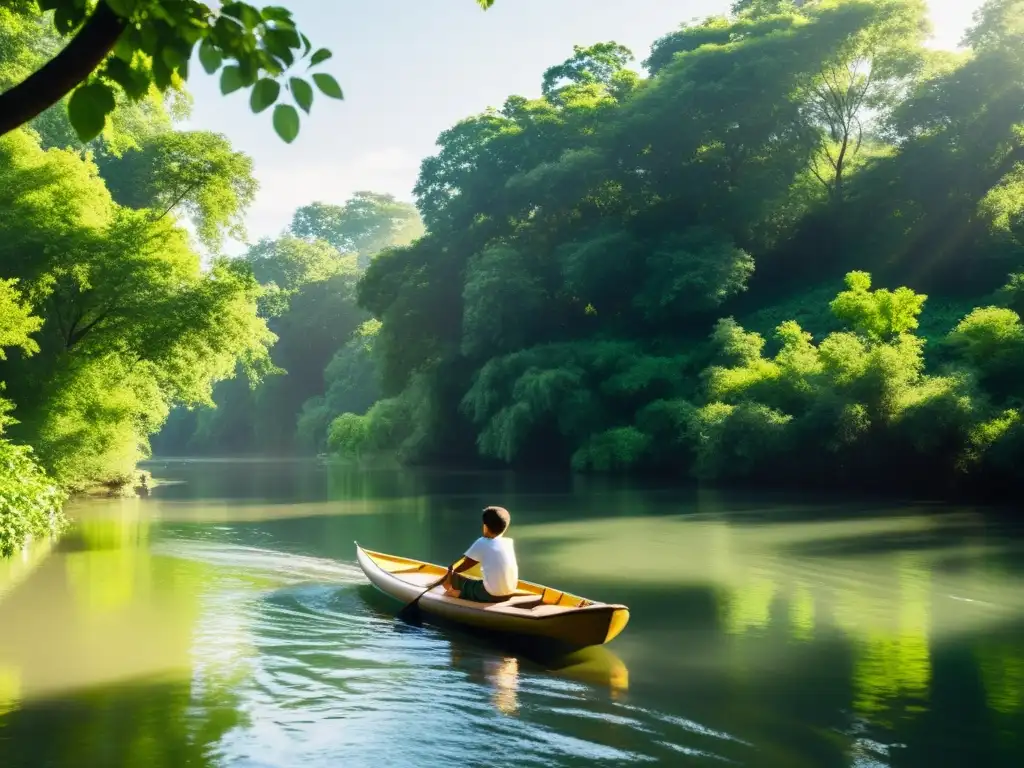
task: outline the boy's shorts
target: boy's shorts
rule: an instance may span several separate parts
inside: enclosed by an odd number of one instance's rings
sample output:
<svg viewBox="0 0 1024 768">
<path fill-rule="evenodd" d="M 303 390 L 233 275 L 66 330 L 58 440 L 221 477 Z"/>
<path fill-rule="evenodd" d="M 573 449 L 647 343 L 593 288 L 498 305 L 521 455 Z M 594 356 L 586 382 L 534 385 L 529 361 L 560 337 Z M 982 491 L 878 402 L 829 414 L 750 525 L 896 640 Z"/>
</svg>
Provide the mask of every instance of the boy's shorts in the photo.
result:
<svg viewBox="0 0 1024 768">
<path fill-rule="evenodd" d="M 492 603 L 503 602 L 509 598 L 505 597 L 496 597 L 487 592 L 482 580 L 464 576 L 461 574 L 453 574 L 451 581 L 452 587 L 460 591 L 460 598 L 463 599 L 477 602 Z"/>
</svg>

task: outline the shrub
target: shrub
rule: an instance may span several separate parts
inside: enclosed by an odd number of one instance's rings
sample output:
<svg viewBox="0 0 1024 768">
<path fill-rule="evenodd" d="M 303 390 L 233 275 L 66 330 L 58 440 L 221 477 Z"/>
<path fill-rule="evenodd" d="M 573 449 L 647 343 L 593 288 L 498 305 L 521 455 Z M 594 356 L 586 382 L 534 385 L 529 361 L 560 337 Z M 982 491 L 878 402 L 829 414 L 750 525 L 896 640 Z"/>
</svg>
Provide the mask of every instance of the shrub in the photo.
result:
<svg viewBox="0 0 1024 768">
<path fill-rule="evenodd" d="M 366 447 L 367 437 L 369 433 L 369 416 L 362 416 L 351 413 L 344 413 L 335 418 L 330 425 L 328 433 L 328 445 L 332 452 L 348 458 L 358 458 Z"/>
<path fill-rule="evenodd" d="M 7 557 L 18 551 L 28 539 L 46 536 L 60 531 L 67 522 L 60 509 L 66 495 L 46 474 L 36 461 L 30 448 L 12 443 L 0 437 L 0 557 Z"/>
</svg>

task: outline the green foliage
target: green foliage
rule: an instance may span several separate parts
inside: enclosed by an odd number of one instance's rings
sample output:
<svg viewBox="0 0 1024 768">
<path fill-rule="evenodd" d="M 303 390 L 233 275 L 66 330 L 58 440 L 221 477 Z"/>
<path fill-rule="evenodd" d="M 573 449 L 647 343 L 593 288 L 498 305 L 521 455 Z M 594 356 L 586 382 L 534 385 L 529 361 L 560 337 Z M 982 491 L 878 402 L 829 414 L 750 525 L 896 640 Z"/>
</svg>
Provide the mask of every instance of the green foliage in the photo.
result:
<svg viewBox="0 0 1024 768">
<path fill-rule="evenodd" d="M 245 258 L 251 267 L 257 280 L 264 285 L 274 285 L 290 294 L 308 285 L 325 281 L 338 274 L 355 272 L 355 261 L 341 253 L 326 242 L 318 240 L 308 242 L 286 233 L 277 239 L 264 238 L 250 248 Z"/>
<path fill-rule="evenodd" d="M 157 430 L 167 416 L 169 398 L 158 387 L 151 366 L 144 366 L 144 372 L 131 370 L 118 356 L 111 355 L 61 372 L 46 390 L 47 397 L 28 415 L 16 434 L 36 445 L 40 460 L 65 487 L 78 491 L 101 485 L 116 487 L 132 484 L 137 463 L 148 456 L 148 434 Z"/>
<path fill-rule="evenodd" d="M 29 538 L 58 533 L 65 523 L 61 510 L 64 494 L 36 461 L 29 447 L 15 444 L 2 437 L 5 428 L 16 422 L 8 415 L 14 404 L 0 396 L 0 558 L 8 557 L 18 551 Z M 42 324 L 41 319 L 31 314 L 31 308 L 18 290 L 16 280 L 0 280 L 0 360 L 7 360 L 4 347 L 20 349 L 24 355 L 32 355 L 39 351 L 39 346 L 31 336 L 39 330 Z"/>
<path fill-rule="evenodd" d="M 669 398 L 684 390 L 685 360 L 649 356 L 635 345 L 619 342 L 595 342 L 543 345 L 492 359 L 477 373 L 462 402 L 462 409 L 479 428 L 478 445 L 482 454 L 511 463 L 538 437 L 546 435 L 545 425 L 552 425 L 557 438 L 573 444 L 583 443 L 597 424 L 614 430 L 613 413 L 654 399 Z"/>
<path fill-rule="evenodd" d="M 326 387 L 324 403 L 334 414 L 346 412 L 364 413 L 379 397 L 380 390 L 377 378 L 376 361 L 374 355 L 374 345 L 381 323 L 371 318 L 357 327 L 343 347 L 334 354 L 324 371 L 324 379 Z"/>
<path fill-rule="evenodd" d="M 975 50 L 981 50 L 1019 46 L 1024 39 L 1024 5 L 1018 0 L 986 0 L 977 11 L 974 18 L 974 24 L 965 36 L 963 42 Z"/>
<path fill-rule="evenodd" d="M 42 320 L 32 314 L 32 309 L 17 287 L 17 280 L 12 279 L 6 280 L 0 279 L 0 360 L 6 360 L 5 347 L 19 347 L 25 354 L 30 355 L 39 351 L 38 343 L 30 337 L 42 327 Z"/>
<path fill-rule="evenodd" d="M 8 89 L 25 79 L 60 49 L 60 38 L 54 31 L 50 22 L 38 9 L 32 0 L 26 2 L 6 3 L 0 10 L 0 91 Z"/>
<path fill-rule="evenodd" d="M 464 354 L 471 356 L 484 356 L 522 347 L 536 328 L 528 319 L 537 316 L 543 308 L 543 292 L 538 280 L 530 271 L 520 254 L 512 249 L 498 246 L 487 250 L 472 259 L 468 265 L 463 295 L 464 307 L 462 347 Z"/>
<path fill-rule="evenodd" d="M 852 272 L 846 276 L 847 290 L 839 294 L 830 306 L 836 317 L 853 329 L 874 339 L 886 339 L 918 329 L 918 319 L 927 297 L 915 293 L 907 287 L 899 288 L 894 292 L 884 289 L 871 291 L 871 278 L 866 272 Z"/>
<path fill-rule="evenodd" d="M 161 91 L 180 85 L 189 78 L 189 61 L 196 48 L 204 70 L 211 75 L 220 71 L 222 94 L 251 87 L 253 112 L 259 112 L 277 100 L 283 82 L 301 65 L 306 72 L 328 58 L 318 50 L 314 61 L 312 43 L 296 27 L 289 10 L 272 5 L 262 9 L 240 2 L 227 3 L 214 12 L 203 3 L 186 0 L 171 2 L 164 0 L 107 0 L 105 8 L 125 30 L 102 65 L 94 72 L 82 73 L 87 79 L 75 90 L 68 103 L 68 114 L 79 138 L 86 142 L 100 133 L 115 105 L 115 88 L 134 101 L 144 96 L 152 85 Z M 86 21 L 90 8 L 75 0 L 48 0 L 41 8 L 55 11 L 52 23 L 61 36 L 74 33 Z M 297 122 L 283 126 L 275 118 L 274 127 L 287 142 L 293 140 L 298 131 Z M 337 99 L 341 96 L 335 83 L 327 88 Z M 318 72 L 312 75 L 333 83 L 329 75 Z"/>
<path fill-rule="evenodd" d="M 744 402 L 736 406 L 718 402 L 712 402 L 696 411 L 692 431 L 697 437 L 698 445 L 694 470 L 698 477 L 706 479 L 740 481 L 752 478 L 766 479 L 773 476 L 780 457 L 792 451 L 792 438 L 788 430 L 793 417 L 760 403 Z"/>
<path fill-rule="evenodd" d="M 802 470 L 848 481 L 860 476 L 863 482 L 907 482 L 900 474 L 946 472 L 945 479 L 984 473 L 987 453 L 1015 420 L 1008 412 L 996 415 L 974 388 L 973 376 L 1005 375 L 1009 366 L 1020 366 L 1023 329 L 1016 314 L 1006 309 L 974 310 L 950 335 L 949 343 L 971 367 L 939 375 L 926 374 L 922 340 L 909 333 L 925 298 L 904 287 L 894 292 L 869 292 L 870 278 L 865 272 L 847 275 L 848 290 L 832 302 L 832 310 L 851 330 L 832 332 L 818 344 L 794 322 L 783 323 L 776 331 L 781 347 L 772 359 L 763 358 L 761 337 L 746 333 L 732 321 L 720 323 L 713 340 L 731 367 L 712 367 L 706 372 L 708 403 L 700 408 L 689 428 L 696 445 L 694 469 L 698 476 L 715 479 L 807 482 Z"/>
<path fill-rule="evenodd" d="M 314 95 L 312 87 L 303 78 L 293 77 L 289 79 L 289 87 L 296 102 L 307 114 L 311 111 Z"/>
<path fill-rule="evenodd" d="M 646 78 L 627 68 L 633 54 L 612 40 L 581 48 L 543 73 L 536 98 L 512 94 L 500 107 L 463 119 L 439 135 L 436 154 L 424 160 L 414 192 L 421 219 L 404 203 L 363 193 L 341 207 L 317 203 L 297 211 L 290 234 L 311 244 L 308 283 L 252 260 L 264 290 L 262 308 L 281 338 L 274 360 L 291 375 L 268 380 L 251 397 L 223 384 L 224 436 L 253 413 L 254 445 L 285 433 L 280 411 L 302 450 L 333 450 L 355 458 L 390 452 L 407 461 L 503 464 L 603 472 L 658 471 L 710 481 L 897 487 L 1020 487 L 1012 453 L 1024 447 L 1021 413 L 1023 280 L 1011 276 L 1024 271 L 1024 69 L 1016 2 L 992 0 L 981 8 L 964 54 L 930 50 L 924 0 L 833 0 L 814 2 L 743 0 L 727 15 L 690 23 L 656 41 L 645 63 Z M 365 344 L 355 312 L 322 347 L 299 296 L 335 279 L 314 266 L 318 240 L 359 259 L 354 300 L 376 320 Z M 292 376 L 311 383 L 305 388 L 282 383 Z M 338 306 L 353 299 L 339 289 Z"/>
<path fill-rule="evenodd" d="M 364 449 L 369 432 L 371 417 L 358 415 L 353 413 L 343 413 L 335 418 L 330 424 L 327 443 L 329 448 L 336 454 L 350 458 L 358 458 Z"/>
<path fill-rule="evenodd" d="M 414 206 L 396 200 L 393 196 L 365 191 L 358 191 L 342 206 L 316 202 L 298 209 L 294 214 L 290 230 L 293 235 L 308 240 L 322 240 L 342 252 L 357 254 L 360 266 L 365 268 L 376 254 L 387 247 L 407 245 L 423 234 L 422 222 Z"/>
<path fill-rule="evenodd" d="M 275 130 L 278 134 L 285 142 L 290 143 L 294 141 L 298 134 L 299 130 L 299 115 L 296 109 L 290 105 L 282 105 L 280 104 L 275 107 L 273 114 L 273 125 Z"/>
<path fill-rule="evenodd" d="M 57 534 L 66 524 L 61 508 L 66 496 L 49 477 L 34 459 L 31 449 L 0 438 L 0 558 L 8 557 L 18 552 L 28 539 Z"/>
<path fill-rule="evenodd" d="M 4 339 L 23 349 L 0 363 L 0 377 L 7 382 L 7 395 L 17 406 L 18 423 L 10 426 L 11 437 L 33 446 L 40 462 L 63 486 L 75 490 L 96 484 L 123 484 L 132 481 L 135 463 L 148 454 L 148 435 L 160 428 L 172 404 L 206 404 L 216 383 L 233 375 L 239 363 L 256 378 L 270 369 L 268 350 L 275 339 L 256 312 L 260 290 L 251 272 L 242 264 L 216 259 L 205 268 L 190 247 L 187 232 L 147 209 L 134 210 L 114 205 L 93 163 L 65 150 L 44 151 L 28 133 L 16 132 L 0 139 L 0 171 L 6 203 L 0 216 L 0 250 L 7 275 L 2 292 Z M 22 296 L 11 299 L 12 279 L 18 280 Z M 37 330 L 31 341 L 17 341 Z"/>
<path fill-rule="evenodd" d="M 1011 274 L 1007 283 L 997 293 L 1000 304 L 1020 314 L 1024 309 L 1024 274 Z"/>
<path fill-rule="evenodd" d="M 0 96 L 7 118 L 17 118 L 24 80 L 45 87 L 47 74 L 32 75 L 63 46 L 60 37 L 129 20 L 128 29 L 102 63 L 56 106 L 35 118 L 30 129 L 9 131 L 0 140 L 0 398 L 2 538 L 5 551 L 30 535 L 55 529 L 64 492 L 134 483 L 136 462 L 150 454 L 149 439 L 174 411 L 174 427 L 189 448 L 212 449 L 218 444 L 288 450 L 296 443 L 315 451 L 325 448 L 329 424 L 341 413 L 365 414 L 380 397 L 375 342 L 381 327 L 354 303 L 358 272 L 380 250 L 414 241 L 424 231 L 415 208 L 386 195 L 359 193 L 342 207 L 313 206 L 297 218 L 293 233 L 256 245 L 244 259 L 200 258 L 179 222 L 187 218 L 204 246 L 215 253 L 226 237 L 244 239 L 243 218 L 257 191 L 250 160 L 217 134 L 171 130 L 172 120 L 187 113 L 188 99 L 181 89 L 194 49 L 207 72 L 219 71 L 224 92 L 247 88 L 253 111 L 272 110 L 277 131 L 290 140 L 298 133 L 298 113 L 285 96 L 308 114 L 315 97 L 342 98 L 338 82 L 325 72 L 299 73 L 294 66 L 317 67 L 332 58 L 326 49 L 313 50 L 284 9 L 231 3 L 212 12 L 200 3 L 122 0 L 96 5 L 53 1 L 39 10 L 27 2 L 0 8 L 0 88 L 15 89 Z M 423 430 L 387 426 L 434 420 L 429 386 L 423 384 L 388 405 L 375 406 L 376 433 L 415 452 L 430 442 Z"/>
<path fill-rule="evenodd" d="M 314 50 L 311 41 L 296 27 L 290 10 L 280 6 L 257 7 L 243 2 L 224 3 L 215 9 L 198 0 L 104 0 L 97 4 L 76 0 L 38 0 L 38 11 L 51 12 L 52 29 L 61 37 L 78 35 L 82 44 L 78 59 L 35 75 L 32 86 L 50 91 L 67 88 L 68 81 L 78 84 L 67 103 L 68 117 L 79 139 L 86 143 L 101 134 L 121 95 L 134 102 L 143 98 L 154 88 L 161 92 L 180 87 L 189 78 L 189 64 L 194 51 L 207 75 L 220 74 L 220 90 L 225 95 L 241 89 L 251 88 L 250 105 L 255 114 L 276 103 L 284 89 L 307 114 L 312 106 L 312 88 L 296 72 L 306 73 L 324 96 L 342 100 L 343 92 L 332 74 L 312 70 L 333 56 L 324 48 Z M 0 16 L 0 53 L 18 44 L 24 35 L 35 31 L 39 14 L 26 3 L 20 3 Z M 300 129 L 297 109 L 287 104 L 276 104 L 272 123 L 280 138 L 291 143 Z M 14 84 L 28 79 L 27 73 L 57 51 L 50 40 L 48 47 L 34 56 L 19 58 L 12 77 Z M 19 116 L 26 109 L 22 101 L 0 95 L 1 108 Z M 494 0 L 477 0 L 482 9 L 490 7 Z M 23 122 L 36 115 L 26 112 Z M 94 69 L 90 62 L 103 62 Z"/>
<path fill-rule="evenodd" d="M 356 304 L 356 282 L 375 250 L 407 240 L 421 225 L 414 208 L 387 195 L 359 191 L 341 207 L 315 203 L 296 211 L 290 231 L 275 239 L 265 239 L 250 248 L 244 259 L 259 283 L 259 308 L 278 341 L 271 354 L 272 375 L 261 382 L 247 376 L 249 387 L 242 381 L 224 382 L 213 394 L 216 409 L 204 408 L 190 415 L 174 414 L 171 428 L 156 440 L 154 449 L 162 453 L 260 453 L 276 455 L 286 452 L 316 453 L 328 449 L 329 425 L 343 413 L 365 414 L 382 395 L 376 346 L 381 323 L 371 319 Z"/>
<path fill-rule="evenodd" d="M 550 68 L 543 74 L 542 91 L 545 97 L 551 98 L 568 85 L 600 84 L 606 87 L 611 85 L 615 79 L 634 58 L 632 53 L 629 49 L 614 42 L 604 42 L 585 48 L 574 45 L 574 56 L 561 64 Z"/>
<path fill-rule="evenodd" d="M 233 150 L 225 136 L 204 132 L 167 132 L 153 136 L 120 157 L 106 156 L 99 161 L 100 171 L 115 201 L 120 204 L 138 209 L 150 209 L 157 220 L 178 210 L 190 218 L 202 243 L 214 252 L 218 249 L 225 235 L 241 241 L 245 236 L 243 217 L 255 197 L 258 185 L 253 175 L 252 161 L 248 156 Z"/>
<path fill-rule="evenodd" d="M 680 234 L 667 237 L 648 257 L 648 273 L 645 285 L 634 301 L 649 319 L 657 321 L 714 308 L 746 288 L 746 283 L 753 271 L 754 265 L 752 257 L 710 229 L 690 229 Z"/>
<path fill-rule="evenodd" d="M 593 436 L 587 443 L 573 454 L 571 462 L 572 468 L 577 471 L 612 472 L 634 469 L 645 459 L 651 443 L 651 437 L 633 426 L 615 428 Z"/>
<path fill-rule="evenodd" d="M 326 73 L 314 73 L 311 77 L 321 93 L 335 99 L 343 99 L 343 93 L 340 87 L 334 78 L 330 75 Z"/>
<path fill-rule="evenodd" d="M 994 307 L 976 308 L 961 321 L 949 335 L 948 343 L 965 362 L 978 372 L 980 382 L 988 393 L 1001 401 L 1014 399 L 1019 401 L 1022 395 L 1020 383 L 1024 378 L 1024 327 L 1018 314 L 1010 309 Z"/>
<path fill-rule="evenodd" d="M 84 141 L 88 141 L 98 136 L 105 127 L 107 116 L 114 111 L 116 104 L 113 90 L 106 84 L 101 82 L 93 82 L 81 86 L 73 92 L 68 102 L 68 113 L 71 124 L 79 137 Z"/>
<path fill-rule="evenodd" d="M 369 319 L 356 329 L 347 343 L 335 353 L 324 370 L 324 394 L 312 397 L 304 403 L 296 427 L 296 443 L 302 451 L 317 452 L 326 449 L 329 426 L 333 418 L 340 414 L 351 413 L 357 415 L 363 415 L 380 397 L 376 361 L 373 354 L 373 344 L 380 327 L 379 321 Z"/>
<path fill-rule="evenodd" d="M 327 444 L 331 451 L 338 455 L 351 459 L 391 452 L 406 461 L 416 461 L 435 447 L 429 444 L 429 433 L 438 429 L 435 423 L 437 415 L 430 400 L 429 383 L 425 376 L 417 376 L 409 387 L 398 397 L 378 400 L 364 415 L 343 413 L 335 418 L 329 426 Z"/>
</svg>

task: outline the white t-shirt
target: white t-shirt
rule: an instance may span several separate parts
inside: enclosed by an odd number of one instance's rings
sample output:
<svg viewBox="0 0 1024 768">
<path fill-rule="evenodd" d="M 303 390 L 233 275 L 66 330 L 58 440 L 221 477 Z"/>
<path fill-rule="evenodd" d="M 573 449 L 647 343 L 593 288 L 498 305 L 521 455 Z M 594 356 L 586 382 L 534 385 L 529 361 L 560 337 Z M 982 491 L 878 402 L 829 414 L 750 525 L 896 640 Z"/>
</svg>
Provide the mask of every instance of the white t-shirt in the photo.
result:
<svg viewBox="0 0 1024 768">
<path fill-rule="evenodd" d="M 475 541 L 466 552 L 465 556 L 480 562 L 483 583 L 488 593 L 496 597 L 509 595 L 516 591 L 518 583 L 518 567 L 514 550 L 514 540 L 500 536 L 495 538 L 482 537 Z"/>
</svg>

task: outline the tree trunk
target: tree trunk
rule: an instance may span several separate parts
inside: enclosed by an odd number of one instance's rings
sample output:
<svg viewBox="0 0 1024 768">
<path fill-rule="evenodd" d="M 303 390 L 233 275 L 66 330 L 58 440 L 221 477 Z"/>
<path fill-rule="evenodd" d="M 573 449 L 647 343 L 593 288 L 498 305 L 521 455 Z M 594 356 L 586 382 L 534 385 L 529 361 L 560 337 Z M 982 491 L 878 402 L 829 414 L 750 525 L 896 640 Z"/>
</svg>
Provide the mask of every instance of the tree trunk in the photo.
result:
<svg viewBox="0 0 1024 768">
<path fill-rule="evenodd" d="M 126 20 L 116 14 L 106 3 L 101 1 L 76 35 L 61 52 L 22 82 L 0 95 L 0 136 L 5 134 L 28 122 L 59 101 L 92 73 L 110 53 L 126 26 Z"/>
</svg>

